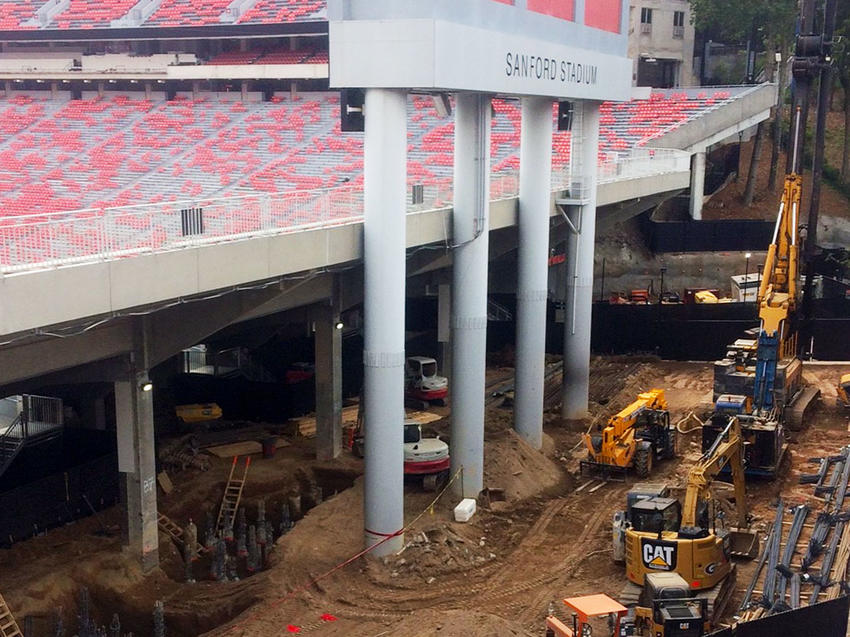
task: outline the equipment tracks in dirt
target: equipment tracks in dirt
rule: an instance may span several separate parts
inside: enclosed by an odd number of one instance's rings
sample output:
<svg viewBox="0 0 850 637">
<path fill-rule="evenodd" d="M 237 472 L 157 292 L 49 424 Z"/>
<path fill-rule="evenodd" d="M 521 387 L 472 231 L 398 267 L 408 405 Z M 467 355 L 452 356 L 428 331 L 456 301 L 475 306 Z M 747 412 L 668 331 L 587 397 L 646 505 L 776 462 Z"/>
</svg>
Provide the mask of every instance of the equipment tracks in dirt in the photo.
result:
<svg viewBox="0 0 850 637">
<path fill-rule="evenodd" d="M 587 496 L 581 500 L 587 502 L 596 501 L 596 511 L 587 522 L 581 533 L 574 540 L 566 538 L 554 550 L 563 549 L 565 542 L 569 540 L 569 549 L 565 551 L 564 556 L 558 563 L 552 565 L 550 571 L 521 586 L 521 590 L 539 589 L 532 600 L 520 599 L 508 604 L 506 608 L 515 610 L 515 616 L 521 623 L 528 623 L 535 619 L 536 613 L 544 611 L 548 602 L 559 597 L 564 584 L 581 566 L 588 552 L 588 546 L 611 515 L 610 505 L 623 499 L 628 487 L 622 485 L 618 488 L 609 490 L 600 500 L 595 496 Z"/>
<path fill-rule="evenodd" d="M 472 583 L 469 576 L 461 583 L 454 577 L 444 585 L 435 583 L 426 591 L 386 591 L 372 597 L 374 611 L 361 606 L 358 610 L 366 617 L 381 616 L 383 611 L 378 608 L 392 603 L 396 613 L 438 606 L 445 608 L 466 608 L 471 601 L 480 609 L 489 609 L 495 614 L 504 616 L 506 611 L 526 622 L 532 620 L 548 600 L 556 598 L 563 581 L 580 567 L 588 543 L 592 541 L 610 515 L 610 504 L 623 496 L 627 487 L 621 486 L 604 494 L 586 495 L 580 498 L 559 498 L 549 503 L 516 548 L 507 558 L 498 570 L 488 577 L 482 572 L 468 574 L 479 581 Z M 552 522 L 565 513 L 570 505 L 587 506 L 593 504 L 596 510 L 576 537 L 552 537 L 549 532 Z M 561 559 L 541 568 L 541 558 L 544 554 L 548 556 L 563 554 Z M 534 592 L 534 597 L 529 600 L 528 592 Z"/>
</svg>

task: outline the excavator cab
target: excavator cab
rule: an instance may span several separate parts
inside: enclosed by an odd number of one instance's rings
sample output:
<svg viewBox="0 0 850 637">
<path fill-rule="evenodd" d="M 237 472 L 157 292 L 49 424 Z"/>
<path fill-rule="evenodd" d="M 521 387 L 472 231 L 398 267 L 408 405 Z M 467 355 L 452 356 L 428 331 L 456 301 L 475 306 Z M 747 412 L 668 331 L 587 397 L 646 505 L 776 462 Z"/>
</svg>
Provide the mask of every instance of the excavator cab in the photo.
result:
<svg viewBox="0 0 850 637">
<path fill-rule="evenodd" d="M 676 498 L 660 497 L 654 497 L 635 502 L 628 513 L 628 517 L 634 530 L 640 532 L 659 533 L 667 531 L 676 532 L 680 528 L 682 515 L 680 502 Z"/>
<path fill-rule="evenodd" d="M 624 635 L 639 637 L 701 637 L 705 634 L 708 611 L 708 600 L 703 598 L 695 598 L 686 581 L 678 573 L 668 572 L 648 573 L 633 617 L 625 623 Z"/>
</svg>

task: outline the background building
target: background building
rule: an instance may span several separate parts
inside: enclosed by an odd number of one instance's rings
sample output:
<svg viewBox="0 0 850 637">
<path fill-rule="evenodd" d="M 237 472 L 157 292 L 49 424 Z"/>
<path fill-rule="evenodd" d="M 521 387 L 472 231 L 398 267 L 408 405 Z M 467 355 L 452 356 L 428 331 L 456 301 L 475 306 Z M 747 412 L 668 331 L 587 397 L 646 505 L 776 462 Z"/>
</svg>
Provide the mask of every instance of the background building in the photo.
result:
<svg viewBox="0 0 850 637">
<path fill-rule="evenodd" d="M 690 86 L 696 84 L 693 67 L 694 35 L 689 2 L 685 0 L 635 0 L 630 5 L 629 57 L 634 61 L 633 80 L 634 85 L 666 88 L 680 86 Z"/>
</svg>

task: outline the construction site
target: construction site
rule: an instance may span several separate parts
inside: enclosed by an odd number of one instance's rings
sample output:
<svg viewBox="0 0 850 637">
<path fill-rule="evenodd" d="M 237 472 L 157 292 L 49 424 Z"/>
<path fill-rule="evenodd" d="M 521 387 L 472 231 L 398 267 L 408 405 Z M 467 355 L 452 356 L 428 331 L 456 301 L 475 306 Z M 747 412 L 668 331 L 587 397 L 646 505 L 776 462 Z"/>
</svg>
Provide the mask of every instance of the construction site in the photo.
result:
<svg viewBox="0 0 850 637">
<path fill-rule="evenodd" d="M 0 429 L 0 637 L 238 637 L 299 634 L 336 636 L 759 637 L 850 634 L 850 194 L 834 168 L 839 161 L 837 96 L 850 11 L 835 0 L 788 2 L 790 56 L 747 45 L 745 84 L 684 87 L 684 67 L 642 53 L 662 15 L 695 67 L 694 25 L 707 38 L 698 9 L 615 0 L 576 2 L 374 0 L 92 3 L 3 0 L 0 4 Z M 838 90 L 850 121 L 850 84 Z"/>
<path fill-rule="evenodd" d="M 488 486 L 474 518 L 465 524 L 453 520 L 454 500 L 409 484 L 405 493 L 407 513 L 404 551 L 380 560 L 349 560 L 361 551 L 362 462 L 349 452 L 332 463 L 315 462 L 310 438 L 286 435 L 273 458 L 243 454 L 251 459 L 239 505 L 252 530 L 262 515 L 271 525 L 257 559 L 243 548 L 246 537 L 238 519 L 228 554 L 237 558 L 224 577 L 215 574 L 215 545 L 187 564 L 182 548 L 182 529 L 193 519 L 203 537 L 208 516 L 217 516 L 233 459 L 204 453 L 204 467 L 174 467 L 167 472 L 174 487 L 160 494 L 160 513 L 177 525 L 176 534 L 161 522 L 160 569 L 145 577 L 136 561 L 120 552 L 120 511 L 115 507 L 17 544 L 0 552 L 6 601 L 19 617 L 33 618 L 33 634 L 50 634 L 59 616 L 72 631 L 78 620 L 81 589 L 88 590 L 88 612 L 95 624 L 108 626 L 114 613 L 137 634 L 153 634 L 152 611 L 155 601 L 163 600 L 169 635 L 285 634 L 289 626 L 320 635 L 439 634 L 539 635 L 551 606 L 563 598 L 603 591 L 617 600 L 626 582 L 624 565 L 613 559 L 611 523 L 614 513 L 624 508 L 628 491 L 642 480 L 630 472 L 623 481 L 589 479 L 581 475 L 580 464 L 588 455 L 581 438 L 584 425 L 593 430 L 646 390 L 664 386 L 670 421 L 676 428 L 676 457 L 656 463 L 647 479 L 667 485 L 670 495 L 684 497 L 689 470 L 702 457 L 702 430 L 693 416 L 711 408 L 713 381 L 712 365 L 626 357 L 593 359 L 590 422 L 564 425 L 556 408 L 547 412 L 543 451 L 533 450 L 514 433 L 504 396 L 495 397 L 487 409 L 485 474 Z M 824 518 L 841 509 L 842 494 L 820 488 L 846 483 L 848 412 L 838 404 L 836 379 L 841 365 L 804 365 L 804 381 L 822 392 L 803 429 L 791 433 L 777 478 L 746 482 L 751 527 L 768 547 L 773 529 L 780 528 L 782 550 L 795 528 L 794 552 L 779 554 L 797 582 L 798 605 L 810 603 L 816 586 L 796 580 L 814 535 L 822 547 L 806 571 L 819 576 L 827 554 L 832 558 L 831 583 L 820 591 L 821 601 L 843 594 L 832 578 L 846 570 L 850 549 L 842 520 L 822 528 Z M 767 568 L 756 558 L 735 561 L 736 571 L 719 623 L 729 623 L 742 616 L 741 604 L 749 597 L 750 613 L 769 610 L 762 606 Z M 493 367 L 489 387 L 497 394 L 513 370 Z M 429 435 L 446 435 L 448 427 L 443 417 L 424 426 Z M 803 477 L 821 472 L 822 464 L 811 459 L 827 459 L 825 478 L 815 485 Z M 788 604 L 794 586 L 784 584 Z M 356 420 L 356 407 L 343 412 Z M 731 488 L 716 497 L 732 498 Z M 240 458 L 238 479 L 246 462 Z"/>
</svg>

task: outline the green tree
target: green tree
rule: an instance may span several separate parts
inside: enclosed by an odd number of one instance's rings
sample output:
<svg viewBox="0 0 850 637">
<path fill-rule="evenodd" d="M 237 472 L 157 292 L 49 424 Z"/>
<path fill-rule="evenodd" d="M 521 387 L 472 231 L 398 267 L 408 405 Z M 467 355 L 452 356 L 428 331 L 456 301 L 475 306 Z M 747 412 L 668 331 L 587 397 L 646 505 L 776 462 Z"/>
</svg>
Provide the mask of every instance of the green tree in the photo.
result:
<svg viewBox="0 0 850 637">
<path fill-rule="evenodd" d="M 689 0 L 692 11 L 692 21 L 695 27 L 709 37 L 715 40 L 732 44 L 746 42 L 753 33 L 756 46 L 766 46 L 783 36 L 789 39 L 793 36 L 795 19 L 797 14 L 797 0 Z"/>
<path fill-rule="evenodd" d="M 721 42 L 739 44 L 749 41 L 753 50 L 766 50 L 764 71 L 766 78 L 771 82 L 777 74 L 779 86 L 784 88 L 786 81 L 781 69 L 776 68 L 774 53 L 780 52 L 784 61 L 788 59 L 793 41 L 795 21 L 798 9 L 797 0 L 689 0 L 692 11 L 692 23 L 707 37 Z M 766 126 L 759 125 L 750 165 L 744 199 L 745 205 L 751 206 L 755 192 L 755 183 Z M 773 135 L 769 182 L 769 189 L 775 189 L 779 151 L 782 110 L 781 98 L 775 110 L 772 127 Z M 784 90 L 779 90 L 780 98 Z"/>
<path fill-rule="evenodd" d="M 836 37 L 837 41 L 834 52 L 835 73 L 843 89 L 844 125 L 844 138 L 841 173 L 841 181 L 850 184 L 850 5 L 841 2 L 838 9 Z"/>
</svg>

